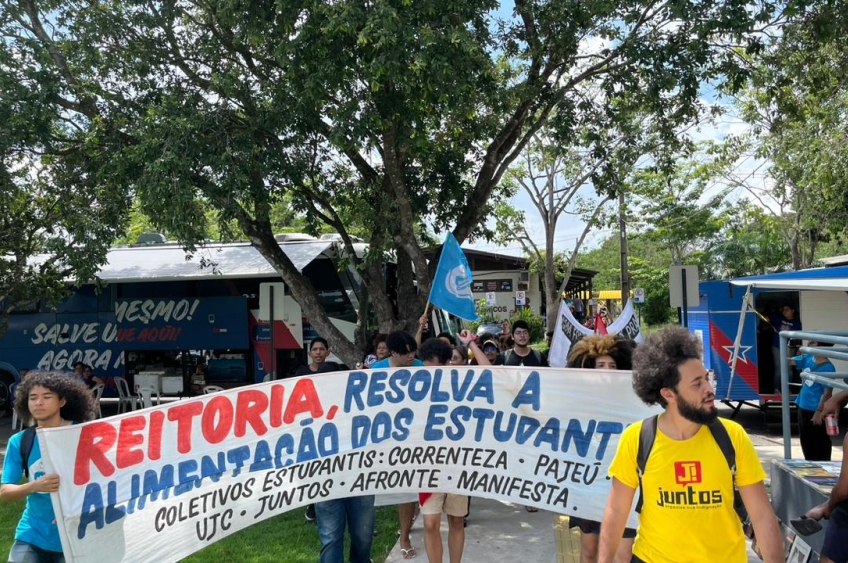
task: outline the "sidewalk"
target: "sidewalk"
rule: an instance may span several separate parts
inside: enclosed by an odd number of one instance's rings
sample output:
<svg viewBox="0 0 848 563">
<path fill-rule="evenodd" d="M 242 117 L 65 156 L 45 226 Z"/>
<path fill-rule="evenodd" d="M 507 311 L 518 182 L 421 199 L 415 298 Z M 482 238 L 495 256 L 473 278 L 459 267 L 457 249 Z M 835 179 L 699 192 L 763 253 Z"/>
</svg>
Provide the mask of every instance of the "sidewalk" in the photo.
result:
<svg viewBox="0 0 848 563">
<path fill-rule="evenodd" d="M 472 509 L 467 528 L 463 563 L 513 563 L 525 561 L 535 563 L 569 563 L 569 558 L 558 559 L 556 535 L 554 529 L 557 516 L 549 512 L 527 513 L 523 507 L 511 503 L 474 497 L 472 504 Z M 423 519 L 419 516 L 413 524 L 411 538 L 418 554 L 414 561 L 427 562 L 423 539 Z M 407 561 L 401 556 L 399 542 L 389 554 L 384 563 L 403 563 Z M 448 562 L 446 518 L 443 518 L 441 529 L 444 549 L 444 561 Z M 748 563 L 762 563 L 759 558 L 748 546 Z"/>
<path fill-rule="evenodd" d="M 557 561 L 557 550 L 553 530 L 554 514 L 540 510 L 535 513 L 529 513 L 521 506 L 511 503 L 474 497 L 471 504 L 471 512 L 466 530 L 466 538 L 463 562 L 472 563 L 515 563 L 526 559 L 535 563 L 553 563 Z M 411 538 L 418 555 L 414 560 L 422 563 L 427 561 L 423 538 L 423 518 L 419 515 L 413 524 Z M 384 563 L 402 563 L 406 561 L 401 555 L 399 542 L 390 553 Z M 444 546 L 444 562 L 448 561 L 447 540 L 447 521 L 443 516 L 442 523 L 442 534 Z"/>
</svg>

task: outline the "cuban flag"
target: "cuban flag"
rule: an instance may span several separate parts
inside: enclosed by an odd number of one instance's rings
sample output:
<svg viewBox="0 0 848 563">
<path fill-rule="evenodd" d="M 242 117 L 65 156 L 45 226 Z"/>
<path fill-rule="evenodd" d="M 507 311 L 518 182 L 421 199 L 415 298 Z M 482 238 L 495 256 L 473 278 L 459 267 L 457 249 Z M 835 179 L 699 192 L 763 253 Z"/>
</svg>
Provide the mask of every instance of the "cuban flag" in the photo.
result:
<svg viewBox="0 0 848 563">
<path fill-rule="evenodd" d="M 479 318 L 476 312 L 475 304 L 471 288 L 472 284 L 472 274 L 464 254 L 459 244 L 451 233 L 447 234 L 429 296 L 429 302 L 435 306 L 466 320 L 473 321 Z"/>
</svg>

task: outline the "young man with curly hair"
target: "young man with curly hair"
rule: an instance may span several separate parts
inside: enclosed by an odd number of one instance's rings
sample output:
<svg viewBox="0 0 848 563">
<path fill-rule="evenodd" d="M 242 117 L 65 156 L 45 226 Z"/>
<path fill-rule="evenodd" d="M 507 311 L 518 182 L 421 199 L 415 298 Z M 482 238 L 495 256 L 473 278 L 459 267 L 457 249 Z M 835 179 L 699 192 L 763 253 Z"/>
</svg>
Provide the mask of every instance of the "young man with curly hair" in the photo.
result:
<svg viewBox="0 0 848 563">
<path fill-rule="evenodd" d="M 629 426 L 622 435 L 609 473 L 612 478 L 612 486 L 600 532 L 600 562 L 613 563 L 637 489 L 641 489 L 642 501 L 637 537 L 633 549 L 633 562 L 747 562 L 746 542 L 739 517 L 734 508 L 734 483 L 748 513 L 766 563 L 784 561 L 783 540 L 763 482 L 766 475 L 749 438 L 742 427 L 734 422 L 717 418 L 714 393 L 702 360 L 702 348 L 698 338 L 682 327 L 668 326 L 647 337 L 633 354 L 633 387 L 640 399 L 648 405 L 660 404 L 665 410 L 657 419 L 654 441 L 640 478 L 637 459 L 643 421 Z M 734 476 L 716 438 L 718 432 L 709 426 L 715 424 L 722 427 L 734 449 L 736 471 Z"/>
<path fill-rule="evenodd" d="M 29 437 L 31 446 L 21 450 L 26 430 L 12 436 L 8 444 L 0 489 L 0 501 L 13 502 L 26 498 L 26 506 L 16 530 L 15 539 L 8 558 L 9 563 L 64 563 L 64 558 L 55 516 L 49 494 L 58 491 L 60 476 L 55 474 L 46 475 L 38 442 Z M 39 428 L 52 428 L 92 420 L 96 411 L 93 397 L 84 383 L 63 373 L 51 372 L 30 372 L 28 376 L 18 387 L 15 400 L 15 408 L 19 416 L 25 423 L 32 422 Z M 25 473 L 27 477 L 26 482 L 20 482 Z"/>
</svg>

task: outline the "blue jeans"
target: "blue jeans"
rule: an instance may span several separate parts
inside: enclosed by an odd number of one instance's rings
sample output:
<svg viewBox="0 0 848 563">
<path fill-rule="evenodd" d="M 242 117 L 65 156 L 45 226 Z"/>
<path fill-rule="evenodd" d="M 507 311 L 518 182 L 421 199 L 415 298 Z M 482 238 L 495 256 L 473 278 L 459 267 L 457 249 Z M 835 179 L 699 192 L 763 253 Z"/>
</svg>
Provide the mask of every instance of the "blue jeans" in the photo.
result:
<svg viewBox="0 0 848 563">
<path fill-rule="evenodd" d="M 15 540 L 10 551 L 8 559 L 8 563 L 65 563 L 63 553 L 46 550 L 25 542 Z"/>
<path fill-rule="evenodd" d="M 346 524 L 351 538 L 349 563 L 370 563 L 375 519 L 374 495 L 369 496 L 355 497 L 319 502 L 315 504 L 319 536 L 322 544 L 320 555 L 320 563 L 343 563 L 344 534 Z"/>
</svg>

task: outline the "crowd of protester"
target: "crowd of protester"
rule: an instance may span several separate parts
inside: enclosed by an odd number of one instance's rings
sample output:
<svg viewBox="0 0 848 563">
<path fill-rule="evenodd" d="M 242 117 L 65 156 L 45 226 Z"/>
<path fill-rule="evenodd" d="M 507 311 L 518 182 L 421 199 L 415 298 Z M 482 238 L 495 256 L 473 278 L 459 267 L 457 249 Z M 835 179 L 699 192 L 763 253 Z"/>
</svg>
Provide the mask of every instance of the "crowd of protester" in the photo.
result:
<svg viewBox="0 0 848 563">
<path fill-rule="evenodd" d="M 683 548 L 689 561 L 744 560 L 745 539 L 732 501 L 695 503 L 685 511 L 674 510 L 663 492 L 675 488 L 668 472 L 681 462 L 698 465 L 699 477 L 709 474 L 708 488 L 726 500 L 738 495 L 748 514 L 766 562 L 783 560 L 783 540 L 764 486 L 765 474 L 747 434 L 737 423 L 717 418 L 714 392 L 702 360 L 703 351 L 697 338 L 684 328 L 666 327 L 648 336 L 642 345 L 613 336 L 588 336 L 571 346 L 568 368 L 604 370 L 633 370 L 633 388 L 644 403 L 662 407 L 662 414 L 627 427 L 610 468 L 611 493 L 601 522 L 572 515 L 569 525 L 581 531 L 581 563 L 677 561 Z M 547 353 L 531 347 L 530 326 L 524 321 L 504 322 L 502 334 L 444 333 L 422 340 L 428 329 L 425 313 L 415 335 L 405 331 L 374 335 L 357 369 L 374 369 L 474 365 L 548 367 Z M 0 501 L 27 500 L 8 561 L 14 563 L 31 561 L 64 562 L 49 495 L 58 489 L 59 475 L 44 475 L 37 443 L 28 445 L 24 431 L 11 438 L 4 464 Z M 39 427 L 52 427 L 91 420 L 95 412 L 90 389 L 103 382 L 88 365 L 76 363 L 73 374 L 23 371 L 14 406 L 21 418 Z M 444 555 L 440 528 L 443 512 L 448 522 L 447 552 L 450 563 L 461 563 L 470 501 L 466 495 L 432 492 L 405 499 L 397 505 L 400 550 L 403 559 L 415 559 L 419 554 L 411 539 L 412 522 L 421 514 L 424 524 L 424 547 L 429 563 L 442 563 Z M 307 508 L 306 519 L 317 522 L 321 563 L 343 563 L 346 529 L 349 536 L 348 562 L 370 563 L 375 526 L 375 496 L 367 495 L 316 502 Z M 848 391 L 835 394 L 806 385 L 799 397 L 799 419 L 805 456 L 809 459 L 830 459 L 831 441 L 821 439 L 821 416 L 839 411 Z M 809 518 L 831 520 L 821 562 L 848 562 L 844 538 L 848 536 L 848 478 L 844 470 L 829 501 L 809 511 Z M 329 360 L 330 344 L 318 336 L 309 342 L 309 360 L 294 375 L 306 376 L 348 369 Z M 833 371 L 826 357 L 801 354 L 790 361 L 800 369 Z M 627 515 L 638 490 L 638 528 L 627 528 Z M 731 471 L 724 444 L 730 442 L 736 464 Z M 723 538 L 718 547 L 713 540 L 718 533 Z M 842 446 L 848 458 L 848 437 Z"/>
</svg>

